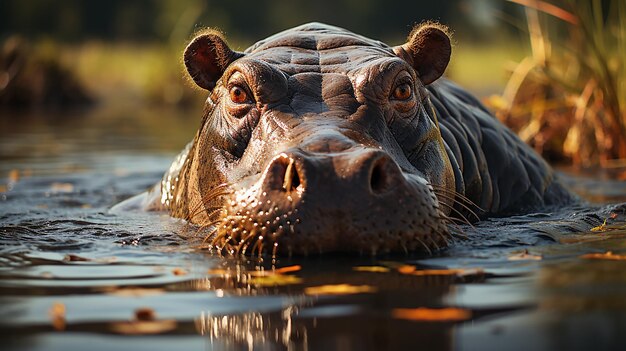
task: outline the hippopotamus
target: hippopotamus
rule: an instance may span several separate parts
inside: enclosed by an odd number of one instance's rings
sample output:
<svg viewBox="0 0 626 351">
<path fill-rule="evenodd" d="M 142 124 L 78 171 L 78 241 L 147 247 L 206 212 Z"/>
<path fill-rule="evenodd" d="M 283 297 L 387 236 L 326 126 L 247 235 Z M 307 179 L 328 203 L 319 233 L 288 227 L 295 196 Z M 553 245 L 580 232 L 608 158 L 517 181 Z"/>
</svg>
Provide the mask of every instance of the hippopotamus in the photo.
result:
<svg viewBox="0 0 626 351">
<path fill-rule="evenodd" d="M 394 47 L 331 25 L 310 22 L 263 39 L 241 53 L 230 48 L 221 33 L 211 30 L 199 32 L 184 50 L 184 64 L 192 82 L 208 92 L 199 131 L 155 187 L 132 202 L 146 209 L 164 211 L 208 230 L 206 239 L 218 252 L 239 253 L 305 254 L 334 252 L 357 253 L 432 252 L 447 246 L 458 221 L 470 223 L 491 216 L 517 214 L 572 201 L 573 195 L 560 183 L 547 163 L 497 119 L 473 96 L 442 76 L 452 55 L 451 39 L 447 27 L 435 22 L 426 22 L 414 27 L 405 43 Z"/>
</svg>

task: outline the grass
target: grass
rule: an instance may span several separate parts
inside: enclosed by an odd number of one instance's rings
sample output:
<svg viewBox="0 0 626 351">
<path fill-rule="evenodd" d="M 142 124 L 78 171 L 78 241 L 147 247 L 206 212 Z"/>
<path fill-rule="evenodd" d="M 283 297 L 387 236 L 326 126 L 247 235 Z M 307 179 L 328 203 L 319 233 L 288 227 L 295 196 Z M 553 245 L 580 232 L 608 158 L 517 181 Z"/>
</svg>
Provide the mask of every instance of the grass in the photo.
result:
<svg viewBox="0 0 626 351">
<path fill-rule="evenodd" d="M 524 58 L 514 69 L 502 95 L 493 97 L 486 101 L 496 112 L 497 116 L 516 131 L 522 138 L 550 160 L 580 166 L 595 166 L 614 167 L 626 165 L 626 6 L 622 0 L 608 0 L 603 9 L 601 1 L 576 0 L 564 0 L 558 6 L 554 3 L 536 0 L 508 0 L 524 6 L 532 55 Z"/>
</svg>

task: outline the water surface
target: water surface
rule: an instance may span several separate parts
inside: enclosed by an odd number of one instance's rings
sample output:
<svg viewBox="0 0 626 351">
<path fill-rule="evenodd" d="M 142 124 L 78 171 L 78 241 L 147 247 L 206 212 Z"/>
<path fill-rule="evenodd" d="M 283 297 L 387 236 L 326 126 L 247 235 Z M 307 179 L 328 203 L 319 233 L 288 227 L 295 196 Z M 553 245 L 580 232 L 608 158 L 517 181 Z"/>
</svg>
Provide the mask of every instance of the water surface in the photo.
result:
<svg viewBox="0 0 626 351">
<path fill-rule="evenodd" d="M 462 350 L 541 349 L 621 349 L 626 343 L 626 260 L 626 236 L 623 207 L 591 204 L 527 215 L 484 221 L 474 227 L 461 227 L 468 239 L 456 239 L 451 248 L 429 255 L 368 257 L 250 258 L 246 260 L 215 256 L 201 248 L 202 233 L 183 222 L 158 213 L 111 214 L 108 209 L 118 202 L 155 184 L 180 149 L 190 140 L 199 123 L 199 111 L 151 110 L 124 106 L 66 113 L 3 112 L 0 121 L 0 326 L 4 350 L 101 350 L 122 349 L 145 350 L 272 350 L 276 349 L 349 350 L 458 349 Z M 626 201 L 626 184 L 592 174 L 566 176 L 566 182 L 591 201 L 602 202 Z"/>
</svg>

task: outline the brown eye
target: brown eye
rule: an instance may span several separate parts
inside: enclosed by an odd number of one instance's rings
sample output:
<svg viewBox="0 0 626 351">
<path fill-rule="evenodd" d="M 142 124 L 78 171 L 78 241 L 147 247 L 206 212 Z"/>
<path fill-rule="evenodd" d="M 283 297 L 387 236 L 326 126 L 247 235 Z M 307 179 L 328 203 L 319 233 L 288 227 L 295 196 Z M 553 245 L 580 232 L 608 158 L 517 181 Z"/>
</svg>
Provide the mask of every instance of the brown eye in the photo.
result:
<svg viewBox="0 0 626 351">
<path fill-rule="evenodd" d="M 230 93 L 229 91 L 231 101 L 238 104 L 246 103 L 248 101 L 248 97 L 246 91 L 242 88 L 238 86 L 234 86 L 230 89 Z"/>
<path fill-rule="evenodd" d="M 398 86 L 394 89 L 393 94 L 393 98 L 397 100 L 405 100 L 409 99 L 412 95 L 412 90 L 410 85 L 406 83 Z"/>
</svg>

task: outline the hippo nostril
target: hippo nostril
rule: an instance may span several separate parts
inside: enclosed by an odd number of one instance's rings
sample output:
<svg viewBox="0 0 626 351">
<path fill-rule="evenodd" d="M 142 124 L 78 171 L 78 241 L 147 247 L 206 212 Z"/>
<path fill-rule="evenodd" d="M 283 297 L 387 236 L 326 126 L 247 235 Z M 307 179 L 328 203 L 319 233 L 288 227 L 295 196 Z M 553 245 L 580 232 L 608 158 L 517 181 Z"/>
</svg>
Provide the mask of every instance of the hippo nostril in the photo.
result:
<svg viewBox="0 0 626 351">
<path fill-rule="evenodd" d="M 370 190 L 375 194 L 384 192 L 388 187 L 389 180 L 386 172 L 387 168 L 387 159 L 383 157 L 378 159 L 373 165 L 370 175 Z"/>
<path fill-rule="evenodd" d="M 283 185 L 282 187 L 285 191 L 290 192 L 295 190 L 301 185 L 300 179 L 297 168 L 294 163 L 294 159 L 290 158 L 285 171 Z"/>
</svg>

